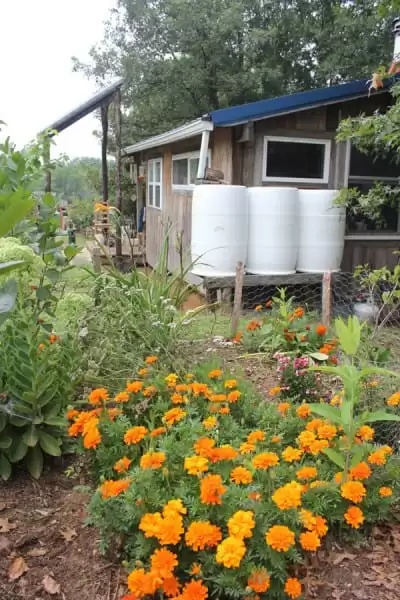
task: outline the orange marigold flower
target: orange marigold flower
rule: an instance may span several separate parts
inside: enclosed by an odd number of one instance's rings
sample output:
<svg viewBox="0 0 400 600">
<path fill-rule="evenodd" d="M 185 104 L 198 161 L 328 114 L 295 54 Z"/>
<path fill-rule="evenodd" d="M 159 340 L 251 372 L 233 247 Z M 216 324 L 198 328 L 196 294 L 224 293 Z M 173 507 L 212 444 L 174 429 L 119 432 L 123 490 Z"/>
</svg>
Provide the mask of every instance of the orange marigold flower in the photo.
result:
<svg viewBox="0 0 400 600">
<path fill-rule="evenodd" d="M 305 315 L 304 310 L 302 307 L 298 307 L 294 310 L 294 314 L 297 318 L 301 318 Z"/>
<path fill-rule="evenodd" d="M 258 312 L 262 311 L 263 307 L 262 305 L 257 305 L 255 308 L 256 311 Z"/>
<path fill-rule="evenodd" d="M 180 541 L 181 537 L 184 532 L 183 524 L 183 520 L 180 515 L 175 513 L 167 516 L 162 519 L 159 527 L 158 538 L 161 545 L 175 545 Z"/>
<path fill-rule="evenodd" d="M 222 479 L 220 475 L 213 475 L 209 474 L 204 477 L 201 481 L 200 486 L 200 494 L 202 503 L 208 505 L 222 504 L 221 496 L 226 492 L 226 488 L 222 485 Z"/>
<path fill-rule="evenodd" d="M 298 598 L 302 595 L 302 587 L 300 581 L 296 578 L 288 578 L 285 583 L 284 590 L 287 595 L 293 600 L 297 599 Z"/>
<path fill-rule="evenodd" d="M 258 441 L 264 441 L 265 439 L 265 434 L 264 432 L 260 430 L 255 430 L 257 431 L 251 432 L 248 436 L 247 441 L 251 444 L 253 444 L 257 442 Z"/>
<path fill-rule="evenodd" d="M 230 477 L 231 481 L 237 484 L 242 484 L 244 485 L 252 483 L 253 478 L 252 474 L 249 470 L 244 467 L 240 466 L 238 466 L 231 471 Z"/>
<path fill-rule="evenodd" d="M 107 414 L 110 420 L 113 421 L 114 421 L 116 417 L 122 414 L 122 410 L 118 408 L 111 408 L 107 410 Z"/>
<path fill-rule="evenodd" d="M 214 369 L 208 373 L 208 378 L 212 379 L 216 379 L 222 376 L 222 370 L 218 369 Z"/>
<path fill-rule="evenodd" d="M 303 452 L 302 450 L 291 447 L 293 446 L 289 446 L 285 448 L 285 449 L 282 453 L 282 458 L 287 462 L 295 462 L 301 459 Z"/>
<path fill-rule="evenodd" d="M 315 516 L 316 522 L 313 528 L 312 529 L 320 538 L 325 536 L 328 532 L 328 528 L 326 519 L 320 516 Z"/>
<path fill-rule="evenodd" d="M 266 452 L 257 455 L 253 458 L 252 462 L 253 466 L 257 469 L 261 469 L 265 470 L 275 466 L 279 463 L 279 459 L 276 453 L 270 452 Z"/>
<path fill-rule="evenodd" d="M 181 394 L 189 391 L 189 387 L 188 384 L 177 384 L 175 388 L 176 392 L 180 393 Z"/>
<path fill-rule="evenodd" d="M 185 585 L 182 591 L 180 598 L 182 600 L 205 600 L 208 596 L 208 588 L 204 585 L 202 580 L 192 580 Z"/>
<path fill-rule="evenodd" d="M 69 420 L 73 420 L 74 418 L 79 416 L 79 411 L 75 409 L 69 409 L 66 414 L 66 418 Z"/>
<path fill-rule="evenodd" d="M 350 506 L 344 515 L 344 518 L 348 525 L 349 525 L 353 528 L 357 529 L 361 526 L 365 519 L 363 513 L 359 507 L 355 506 Z"/>
<path fill-rule="evenodd" d="M 317 432 L 320 439 L 330 440 L 334 438 L 337 434 L 337 429 L 334 425 L 325 424 L 318 428 Z"/>
<path fill-rule="evenodd" d="M 46 347 L 44 343 L 40 343 L 38 347 L 39 351 L 43 351 Z"/>
<path fill-rule="evenodd" d="M 140 460 L 140 464 L 141 468 L 146 469 L 156 469 L 161 468 L 166 459 L 164 452 L 148 452 L 142 456 Z"/>
<path fill-rule="evenodd" d="M 230 414 L 230 408 L 226 406 L 225 407 L 221 407 L 218 412 L 219 414 L 223 415 Z M 236 392 L 231 392 L 231 394 L 234 394 Z M 230 396 L 230 394 L 227 395 Z"/>
<path fill-rule="evenodd" d="M 50 344 L 53 344 L 60 339 L 60 337 L 53 334 L 52 334 L 49 336 L 49 340 Z"/>
<path fill-rule="evenodd" d="M 148 432 L 147 428 L 143 426 L 136 426 L 131 428 L 125 433 L 124 438 L 124 443 L 128 445 L 132 444 L 136 444 L 143 440 Z"/>
<path fill-rule="evenodd" d="M 245 442 L 241 444 L 239 450 L 241 454 L 248 454 L 254 451 L 255 449 L 255 445 L 248 442 Z"/>
<path fill-rule="evenodd" d="M 116 462 L 113 468 L 116 472 L 121 473 L 125 473 L 128 469 L 130 465 L 133 461 L 127 457 L 122 458 Z"/>
<path fill-rule="evenodd" d="M 126 386 L 126 392 L 131 393 L 137 393 L 141 391 L 143 387 L 143 382 L 141 381 L 135 381 L 131 382 L 128 382 Z"/>
<path fill-rule="evenodd" d="M 246 548 L 242 538 L 231 537 L 227 537 L 222 543 L 218 545 L 217 549 L 216 558 L 217 563 L 222 564 L 227 568 L 238 568 L 246 552 Z"/>
<path fill-rule="evenodd" d="M 208 471 L 208 464 L 209 462 L 207 458 L 199 456 L 193 456 L 189 457 L 186 457 L 184 463 L 184 467 L 188 474 L 193 475 L 198 475 Z"/>
<path fill-rule="evenodd" d="M 279 436 L 274 436 L 271 438 L 271 442 L 274 443 L 280 443 L 281 441 L 281 437 Z"/>
<path fill-rule="evenodd" d="M 363 425 L 365 426 L 360 427 L 356 434 L 361 440 L 366 441 L 372 441 L 374 437 L 375 432 L 373 428 L 372 428 L 367 425 Z"/>
<path fill-rule="evenodd" d="M 371 469 L 366 462 L 362 462 L 357 465 L 351 468 L 349 474 L 351 479 L 355 480 L 359 480 L 361 481 L 369 478 L 372 472 Z"/>
<path fill-rule="evenodd" d="M 277 395 L 281 392 L 281 388 L 280 386 L 276 386 L 272 388 L 271 388 L 268 393 L 269 396 L 273 396 Z"/>
<path fill-rule="evenodd" d="M 323 336 L 327 333 L 327 329 L 324 325 L 320 324 L 316 327 L 316 331 L 317 335 L 322 336 Z"/>
<path fill-rule="evenodd" d="M 197 397 L 201 395 L 202 396 L 207 397 L 210 393 L 210 389 L 209 389 L 207 384 L 195 382 L 194 383 L 190 385 L 194 396 Z"/>
<path fill-rule="evenodd" d="M 303 549 L 307 551 L 311 551 L 313 552 L 317 550 L 321 545 L 320 539 L 317 534 L 313 531 L 308 531 L 300 534 L 300 544 Z"/>
<path fill-rule="evenodd" d="M 151 438 L 158 437 L 158 436 L 163 434 L 167 431 L 165 427 L 159 427 L 150 432 L 150 434 L 149 434 Z"/>
<path fill-rule="evenodd" d="M 99 388 L 92 390 L 92 391 L 89 395 L 89 403 L 93 405 L 97 405 L 101 403 L 101 401 L 105 402 L 108 401 L 109 397 L 108 390 L 105 388 Z"/>
<path fill-rule="evenodd" d="M 269 590 L 270 584 L 270 577 L 268 573 L 265 568 L 261 568 L 263 569 L 253 570 L 250 576 L 249 575 L 247 586 L 257 593 L 264 593 Z"/>
<path fill-rule="evenodd" d="M 276 551 L 279 552 L 287 552 L 295 543 L 295 536 L 294 532 L 290 530 L 287 526 L 274 525 L 267 531 L 266 536 L 266 543 Z"/>
<path fill-rule="evenodd" d="M 307 480 L 316 478 L 318 476 L 318 472 L 316 468 L 314 467 L 308 467 L 306 466 L 297 471 L 296 475 L 298 479 L 303 480 Z"/>
<path fill-rule="evenodd" d="M 162 584 L 162 588 L 163 594 L 169 597 L 173 598 L 178 596 L 179 594 L 180 588 L 180 584 L 178 580 L 174 575 L 163 580 Z M 136 598 L 133 600 L 137 600 Z"/>
<path fill-rule="evenodd" d="M 147 368 L 142 368 L 138 370 L 138 375 L 142 377 L 145 377 L 148 373 L 149 369 Z"/>
<path fill-rule="evenodd" d="M 126 392 L 120 392 L 114 397 L 114 401 L 118 403 L 124 403 L 129 401 L 129 394 Z"/>
<path fill-rule="evenodd" d="M 311 431 L 307 429 L 306 431 L 302 431 L 299 435 L 297 439 L 300 446 L 302 450 L 307 451 L 308 451 L 312 443 L 313 444 L 316 440 L 316 434 Z"/>
<path fill-rule="evenodd" d="M 390 446 L 386 445 L 381 447 L 380 450 L 386 454 L 391 455 L 393 454 L 393 450 Z"/>
<path fill-rule="evenodd" d="M 378 449 L 371 453 L 368 457 L 368 462 L 373 465 L 382 466 L 386 464 L 386 454 L 382 449 Z"/>
<path fill-rule="evenodd" d="M 253 492 L 249 494 L 248 493 L 248 498 L 251 500 L 255 501 L 259 501 L 261 498 L 262 497 L 260 493 L 258 492 Z"/>
<path fill-rule="evenodd" d="M 146 513 L 141 519 L 139 525 L 139 529 L 144 532 L 145 538 L 158 537 L 159 535 L 160 529 L 163 519 L 160 513 L 156 512 L 157 513 Z"/>
<path fill-rule="evenodd" d="M 267 301 L 266 304 L 266 308 L 270 308 L 272 305 L 272 301 L 271 299 Z"/>
<path fill-rule="evenodd" d="M 151 557 L 151 568 L 152 572 L 163 580 L 171 577 L 175 568 L 178 564 L 177 555 L 168 550 L 164 548 L 156 549 Z"/>
<path fill-rule="evenodd" d="M 254 514 L 252 511 L 248 511 L 238 510 L 228 521 L 228 529 L 230 537 L 241 538 L 248 538 L 252 537 L 252 531 L 255 526 Z"/>
<path fill-rule="evenodd" d="M 282 510 L 286 510 L 299 507 L 301 503 L 301 496 L 303 489 L 302 485 L 294 481 L 293 481 L 277 489 L 272 496 L 272 499 L 278 507 L 278 508 Z"/>
<path fill-rule="evenodd" d="M 385 497 L 390 497 L 393 495 L 393 491 L 391 487 L 381 487 L 379 490 L 379 495 L 382 497 L 387 498 Z"/>
<path fill-rule="evenodd" d="M 227 389 L 232 389 L 236 388 L 238 384 L 236 379 L 229 379 L 224 382 L 224 387 Z"/>
<path fill-rule="evenodd" d="M 341 493 L 342 497 L 356 504 L 361 502 L 366 495 L 366 491 L 365 487 L 361 482 L 355 481 L 350 481 L 345 483 L 341 487 Z"/>
<path fill-rule="evenodd" d="M 131 592 L 133 592 L 134 597 L 138 599 L 142 598 L 146 596 L 153 596 L 158 588 L 162 583 L 161 579 L 150 572 L 146 573 L 142 567 L 141 569 L 136 569 L 131 572 L 128 577 L 128 587 Z"/>
<path fill-rule="evenodd" d="M 261 323 L 258 321 L 254 319 L 253 319 L 247 323 L 246 328 L 247 331 L 255 331 L 261 328 Z"/>
<path fill-rule="evenodd" d="M 144 396 L 150 398 L 157 394 L 158 390 L 157 389 L 154 385 L 151 385 L 144 388 L 143 393 Z"/>
<path fill-rule="evenodd" d="M 299 512 L 299 517 L 300 521 L 306 529 L 312 530 L 316 523 L 316 518 L 311 511 L 305 509 L 301 509 Z"/>
<path fill-rule="evenodd" d="M 214 428 L 217 424 L 218 422 L 216 417 L 212 416 L 211 416 L 207 418 L 202 422 L 203 427 L 208 430 Z"/>
<path fill-rule="evenodd" d="M 237 344 L 240 343 L 243 336 L 243 332 L 242 331 L 238 331 L 238 333 L 232 338 L 232 342 Z"/>
<path fill-rule="evenodd" d="M 222 394 L 213 394 L 209 395 L 209 398 L 210 402 L 216 402 L 214 403 L 221 402 L 226 402 L 227 400 L 227 396 L 228 395 L 220 393 Z"/>
<path fill-rule="evenodd" d="M 209 456 L 211 462 L 214 463 L 225 460 L 233 460 L 238 457 L 238 452 L 228 444 L 225 444 L 220 447 L 211 450 Z"/>
<path fill-rule="evenodd" d="M 185 535 L 186 545 L 193 549 L 195 551 L 203 550 L 206 548 L 216 547 L 223 537 L 219 527 L 210 523 L 209 521 L 198 521 L 190 524 Z"/>
<path fill-rule="evenodd" d="M 316 533 L 319 538 L 324 537 L 328 531 L 328 528 L 326 519 L 320 516 L 313 515 L 310 511 L 302 509 L 300 512 L 300 520 L 303 525 L 307 529 Z"/>
<path fill-rule="evenodd" d="M 323 420 L 318 418 L 316 418 L 312 420 L 306 425 L 306 430 L 310 432 L 314 432 L 318 430 L 318 428 L 324 424 Z"/>
<path fill-rule="evenodd" d="M 241 396 L 241 392 L 238 390 L 232 390 L 232 391 L 228 393 L 226 398 L 229 403 L 235 403 L 239 400 Z"/>
<path fill-rule="evenodd" d="M 166 517 L 178 515 L 182 515 L 187 514 L 187 510 L 183 504 L 182 500 L 180 499 L 172 499 L 167 502 L 163 509 L 163 516 Z"/>
<path fill-rule="evenodd" d="M 187 413 L 183 410 L 180 408 L 174 408 L 167 411 L 164 415 L 163 420 L 167 425 L 171 426 L 175 423 L 179 422 L 181 420 L 185 417 Z"/>
<path fill-rule="evenodd" d="M 287 411 L 288 411 L 291 406 L 292 405 L 288 402 L 283 402 L 279 404 L 278 403 L 277 409 L 279 413 L 283 416 L 285 416 Z"/>
<path fill-rule="evenodd" d="M 130 480 L 126 479 L 122 479 L 116 481 L 112 480 L 108 480 L 103 483 L 99 488 L 103 499 L 106 499 L 117 496 L 125 491 L 129 488 L 130 484 Z"/>
<path fill-rule="evenodd" d="M 101 440 L 101 435 L 97 427 L 96 426 L 92 426 L 85 432 L 84 433 L 84 438 L 83 442 L 84 448 L 89 449 L 94 449 L 100 444 Z"/>
<path fill-rule="evenodd" d="M 397 407 L 400 403 L 400 392 L 396 392 L 387 400 L 387 404 L 388 406 Z"/>
<path fill-rule="evenodd" d="M 190 574 L 193 576 L 197 576 L 201 574 L 202 567 L 200 563 L 193 563 L 190 570 Z"/>
<path fill-rule="evenodd" d="M 200 456 L 207 457 L 207 459 L 210 455 L 210 451 L 214 448 L 215 444 L 215 440 L 214 440 L 210 438 L 206 437 L 204 438 L 200 438 L 193 446 L 194 452 Z"/>
<path fill-rule="evenodd" d="M 303 419 L 308 418 L 311 414 L 311 410 L 307 404 L 303 404 L 297 408 L 296 412 L 298 417 L 302 418 Z"/>
<path fill-rule="evenodd" d="M 172 404 L 176 405 L 181 404 L 187 404 L 188 400 L 187 397 L 177 393 L 173 393 L 171 397 Z"/>
<path fill-rule="evenodd" d="M 149 365 L 152 364 L 153 364 L 158 361 L 158 357 L 156 356 L 149 356 L 145 359 L 145 363 Z"/>
<path fill-rule="evenodd" d="M 176 373 L 172 373 L 165 377 L 165 382 L 166 382 L 168 387 L 170 388 L 174 388 L 178 380 L 178 375 L 174 374 Z"/>
<path fill-rule="evenodd" d="M 309 452 L 315 456 L 316 456 L 326 448 L 329 448 L 329 444 L 328 440 L 323 439 L 321 440 L 317 440 L 312 443 L 309 448 Z"/>
</svg>

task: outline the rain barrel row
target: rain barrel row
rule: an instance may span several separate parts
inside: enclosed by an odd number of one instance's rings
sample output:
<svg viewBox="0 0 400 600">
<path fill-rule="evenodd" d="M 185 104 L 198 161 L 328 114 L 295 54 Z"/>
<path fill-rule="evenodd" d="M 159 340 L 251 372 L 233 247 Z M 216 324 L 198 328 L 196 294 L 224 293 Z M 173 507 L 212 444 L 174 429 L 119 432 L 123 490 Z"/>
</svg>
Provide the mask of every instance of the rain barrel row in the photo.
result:
<svg viewBox="0 0 400 600">
<path fill-rule="evenodd" d="M 244 262 L 248 273 L 263 275 L 287 275 L 299 271 L 313 273 L 339 270 L 343 254 L 345 226 L 345 208 L 334 206 L 334 200 L 338 192 L 334 190 L 302 190 L 286 187 L 261 187 L 247 188 L 243 186 L 213 185 L 197 185 L 194 191 L 192 209 L 192 273 L 204 277 L 233 276 L 238 262 Z"/>
</svg>

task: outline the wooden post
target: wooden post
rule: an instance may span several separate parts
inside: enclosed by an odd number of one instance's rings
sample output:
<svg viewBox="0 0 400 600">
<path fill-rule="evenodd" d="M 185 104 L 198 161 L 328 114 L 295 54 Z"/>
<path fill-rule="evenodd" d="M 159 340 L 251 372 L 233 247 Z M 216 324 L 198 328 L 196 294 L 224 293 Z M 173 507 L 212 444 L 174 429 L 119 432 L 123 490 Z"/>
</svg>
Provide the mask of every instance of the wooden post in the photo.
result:
<svg viewBox="0 0 400 600">
<path fill-rule="evenodd" d="M 242 300 L 243 285 L 244 275 L 244 266 L 242 262 L 238 262 L 236 268 L 236 274 L 234 296 L 234 302 L 233 306 L 232 319 L 231 336 L 234 337 L 237 333 L 240 319 Z"/>
<path fill-rule="evenodd" d="M 99 247 L 98 246 L 94 246 L 92 250 L 92 258 L 93 268 L 95 273 L 100 273 L 101 271 L 101 252 Z"/>
<path fill-rule="evenodd" d="M 330 326 L 332 317 L 332 271 L 324 272 L 322 283 L 322 321 L 325 326 L 328 327 Z"/>
<path fill-rule="evenodd" d="M 101 151 L 102 173 L 102 200 L 103 204 L 108 205 L 109 197 L 108 167 L 107 155 L 108 143 L 108 104 L 101 105 L 101 118 L 102 130 Z M 103 212 L 102 216 L 104 243 L 107 244 L 108 234 L 108 212 Z"/>
<path fill-rule="evenodd" d="M 122 257 L 122 234 L 121 230 L 122 208 L 121 177 L 121 92 L 119 88 L 115 94 L 114 100 L 115 120 L 115 142 L 116 146 L 115 153 L 115 203 L 116 207 L 119 212 L 118 219 L 116 225 L 116 257 Z"/>
</svg>

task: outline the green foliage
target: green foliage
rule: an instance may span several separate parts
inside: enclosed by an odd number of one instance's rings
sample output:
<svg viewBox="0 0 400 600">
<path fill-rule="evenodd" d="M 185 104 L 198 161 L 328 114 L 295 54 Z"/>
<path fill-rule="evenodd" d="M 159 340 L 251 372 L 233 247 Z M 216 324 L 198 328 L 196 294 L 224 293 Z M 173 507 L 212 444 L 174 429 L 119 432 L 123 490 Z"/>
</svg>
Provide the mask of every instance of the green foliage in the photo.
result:
<svg viewBox="0 0 400 600">
<path fill-rule="evenodd" d="M 368 299 L 370 303 L 377 307 L 376 315 L 370 337 L 373 340 L 379 330 L 383 328 L 400 309 L 400 263 L 391 270 L 387 267 L 383 267 L 378 269 L 372 269 L 367 265 L 357 267 L 355 271 L 355 276 L 359 281 L 362 291 L 367 294 Z"/>
<path fill-rule="evenodd" d="M 58 302 L 55 313 L 56 317 L 55 327 L 57 332 L 77 332 L 83 324 L 83 321 L 88 312 L 94 305 L 94 299 L 87 294 L 74 292 L 66 292 Z"/>
</svg>

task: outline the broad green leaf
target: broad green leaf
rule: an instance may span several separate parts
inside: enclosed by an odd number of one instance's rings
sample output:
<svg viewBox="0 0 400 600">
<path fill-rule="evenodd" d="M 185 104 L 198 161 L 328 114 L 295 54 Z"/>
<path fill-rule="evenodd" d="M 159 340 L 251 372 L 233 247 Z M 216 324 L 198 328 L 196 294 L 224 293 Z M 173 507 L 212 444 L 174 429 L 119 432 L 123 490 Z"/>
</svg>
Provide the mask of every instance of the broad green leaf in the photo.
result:
<svg viewBox="0 0 400 600">
<path fill-rule="evenodd" d="M 359 445 L 353 453 L 353 455 L 351 459 L 350 466 L 352 467 L 360 463 L 364 457 L 367 452 L 365 446 L 363 445 Z"/>
<path fill-rule="evenodd" d="M 360 322 L 356 316 L 349 316 L 347 324 L 341 318 L 335 319 L 335 327 L 340 346 L 348 356 L 352 356 L 356 354 L 360 344 L 362 326 L 361 326 Z"/>
<path fill-rule="evenodd" d="M 0 227 L 0 237 L 6 236 L 24 217 L 28 215 L 34 207 L 35 203 L 34 201 L 25 197 L 26 192 L 22 189 L 18 189 L 10 194 L 0 194 L 0 196 L 5 202 L 6 208 L 1 212 Z"/>
<path fill-rule="evenodd" d="M 25 456 L 28 450 L 28 446 L 23 442 L 22 437 L 18 437 L 14 439 L 10 448 L 8 452 L 9 459 L 12 463 L 16 463 L 22 460 Z"/>
<path fill-rule="evenodd" d="M 345 465 L 345 460 L 342 454 L 330 448 L 325 448 L 324 450 L 323 448 L 323 453 L 335 464 L 339 467 L 339 468 L 344 469 Z"/>
<path fill-rule="evenodd" d="M 73 258 L 79 254 L 81 252 L 82 248 L 80 247 L 76 247 L 69 245 L 64 248 L 64 253 L 65 257 L 69 260 Z"/>
<path fill-rule="evenodd" d="M 7 416 L 3 413 L 0 412 L 0 432 L 3 431 L 6 426 L 7 422 Z"/>
<path fill-rule="evenodd" d="M 351 421 L 352 415 L 352 406 L 351 402 L 345 399 L 344 399 L 340 408 L 341 419 L 343 427 L 346 429 L 349 427 Z"/>
<path fill-rule="evenodd" d="M 328 360 L 329 356 L 327 354 L 319 352 L 315 352 L 317 353 L 313 353 L 309 354 L 310 357 L 315 360 L 320 361 L 324 361 Z"/>
<path fill-rule="evenodd" d="M 48 416 L 50 417 L 45 417 L 44 421 L 46 425 L 57 427 L 65 429 L 67 425 L 67 421 L 65 418 L 61 417 L 53 416 Z"/>
<path fill-rule="evenodd" d="M 38 479 L 42 473 L 43 469 L 43 454 L 41 449 L 38 444 L 33 448 L 29 448 L 25 461 L 29 472 L 33 478 Z"/>
<path fill-rule="evenodd" d="M 4 454 L 0 453 L 0 477 L 4 480 L 8 480 L 10 477 L 12 473 L 12 468 L 10 463 L 6 456 Z"/>
<path fill-rule="evenodd" d="M 340 412 L 335 408 L 331 406 L 324 404 L 318 404 L 314 403 L 309 405 L 310 410 L 314 413 L 327 419 L 333 423 L 340 424 L 342 423 Z"/>
<path fill-rule="evenodd" d="M 366 413 L 362 420 L 365 423 L 370 423 L 380 421 L 393 421 L 400 422 L 400 416 L 385 412 L 386 411 L 380 410 L 382 411 L 378 411 L 370 413 Z"/>
<path fill-rule="evenodd" d="M 10 448 L 10 447 L 12 443 L 12 438 L 11 436 L 7 436 L 3 435 L 5 436 L 0 436 L 0 449 L 6 450 L 6 449 Z"/>
<path fill-rule="evenodd" d="M 53 283 L 51 284 L 55 284 L 60 280 L 61 276 L 61 272 L 56 269 L 47 269 L 45 273 L 46 277 Z"/>
<path fill-rule="evenodd" d="M 16 416 L 15 417 L 14 415 L 10 417 L 10 423 L 16 427 L 23 427 L 27 425 L 27 420 L 22 417 Z"/>
<path fill-rule="evenodd" d="M 37 428 L 32 424 L 26 432 L 22 435 L 22 439 L 26 445 L 32 448 L 36 446 L 39 438 Z"/>
<path fill-rule="evenodd" d="M 41 287 L 36 290 L 36 296 L 38 300 L 43 301 L 49 298 L 50 294 L 50 290 L 48 288 L 44 287 Z"/>
<path fill-rule="evenodd" d="M 16 281 L 12 279 L 10 279 L 3 284 L 0 288 L 0 314 L 8 313 L 14 308 L 17 296 L 18 291 L 18 287 Z"/>
<path fill-rule="evenodd" d="M 46 432 L 41 430 L 39 433 L 39 442 L 42 449 L 45 453 L 54 456 L 61 456 L 60 441 L 55 438 Z"/>
<path fill-rule="evenodd" d="M 361 370 L 360 374 L 360 378 L 364 378 L 369 376 L 372 375 L 380 375 L 398 378 L 400 377 L 400 372 L 397 372 L 386 369 L 379 367 L 366 367 Z"/>
<path fill-rule="evenodd" d="M 5 263 L 0 263 L 0 274 L 3 275 L 15 269 L 20 267 L 25 264 L 25 262 L 20 260 L 18 261 L 9 261 Z"/>
</svg>

